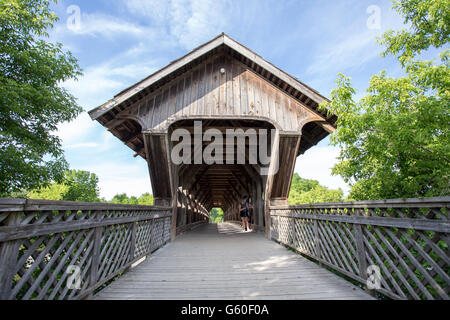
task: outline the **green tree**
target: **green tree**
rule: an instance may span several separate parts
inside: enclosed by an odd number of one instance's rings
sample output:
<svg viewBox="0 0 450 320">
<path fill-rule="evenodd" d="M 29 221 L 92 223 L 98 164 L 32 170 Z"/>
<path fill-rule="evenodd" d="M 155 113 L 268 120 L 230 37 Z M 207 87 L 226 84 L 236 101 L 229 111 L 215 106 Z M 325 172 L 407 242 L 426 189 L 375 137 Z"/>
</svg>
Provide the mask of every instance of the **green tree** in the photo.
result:
<svg viewBox="0 0 450 320">
<path fill-rule="evenodd" d="M 137 205 L 138 203 L 138 198 L 135 196 L 131 196 L 129 199 L 129 204 L 132 204 Z"/>
<path fill-rule="evenodd" d="M 114 196 L 110 202 L 112 203 L 119 204 L 129 204 L 129 199 L 126 193 L 121 193 L 123 194 L 118 194 Z"/>
<path fill-rule="evenodd" d="M 358 101 L 354 100 L 355 90 L 351 85 L 350 79 L 340 74 L 336 82 L 338 87 L 332 92 L 331 103 L 321 105 L 338 116 L 337 124 L 338 130 L 331 136 L 331 143 L 341 147 L 340 161 L 332 170 L 333 174 L 340 174 L 352 187 L 350 197 L 357 200 L 449 195 L 450 162 L 449 116 L 450 94 L 449 50 L 445 49 L 437 60 L 429 61 L 416 60 L 418 55 L 431 47 L 439 48 L 448 44 L 450 19 L 449 0 L 396 0 L 393 7 L 405 17 L 405 23 L 410 23 L 410 30 L 388 31 L 378 41 L 387 48 L 383 55 L 396 55 L 405 72 L 405 76 L 398 78 L 388 77 L 385 71 L 372 77 L 366 95 Z"/>
<path fill-rule="evenodd" d="M 47 30 L 52 27 L 57 18 L 49 8 L 49 0 L 1 0 L 0 5 L 0 195 L 6 195 L 15 191 L 28 190 L 47 185 L 54 181 L 61 181 L 68 166 L 64 158 L 59 138 L 51 133 L 56 131 L 59 123 L 74 119 L 82 110 L 77 104 L 75 98 L 61 87 L 61 83 L 70 79 L 76 79 L 82 74 L 77 62 L 70 52 L 64 51 L 61 44 L 54 44 L 44 41 L 48 36 Z"/>
<path fill-rule="evenodd" d="M 153 195 L 152 195 L 148 193 L 143 193 L 138 199 L 138 204 L 141 205 L 148 205 L 150 206 L 154 204 L 154 199 Z"/>
<path fill-rule="evenodd" d="M 127 197 L 129 196 L 125 193 L 121 193 L 123 194 L 118 194 L 114 196 L 110 202 L 112 203 L 121 204 L 145 205 L 146 205 L 150 206 L 154 204 L 154 198 L 152 194 L 146 193 L 142 194 L 139 198 L 135 196 Z"/>
<path fill-rule="evenodd" d="M 64 200 L 65 195 L 68 191 L 69 187 L 63 183 L 53 183 L 48 186 L 43 188 L 37 189 L 30 192 L 26 195 L 26 197 L 31 199 L 50 200 Z"/>
<path fill-rule="evenodd" d="M 300 177 L 297 173 L 295 173 L 292 181 L 291 188 L 289 196 L 288 201 L 290 205 L 303 204 L 321 203 L 334 202 L 339 202 L 343 200 L 343 192 L 341 189 L 335 190 L 331 190 L 319 184 L 319 182 L 315 180 L 304 179 Z"/>
<path fill-rule="evenodd" d="M 213 223 L 219 223 L 223 222 L 224 217 L 224 213 L 222 209 L 220 208 L 213 208 L 210 213 L 210 222 Z"/>
<path fill-rule="evenodd" d="M 64 200 L 71 201 L 78 201 L 95 202 L 99 201 L 99 188 L 98 186 L 99 180 L 96 174 L 87 171 L 75 170 L 71 170 L 66 172 L 64 182 L 64 184 L 68 186 L 68 191 L 65 193 Z"/>
<path fill-rule="evenodd" d="M 291 192 L 301 193 L 309 191 L 319 186 L 319 182 L 315 180 L 304 179 L 300 177 L 297 173 L 294 173 L 291 185 Z"/>
<path fill-rule="evenodd" d="M 96 202 L 100 201 L 99 197 L 98 178 L 95 174 L 85 171 L 71 170 L 66 172 L 62 183 L 53 183 L 46 187 L 34 190 L 28 194 L 28 198 L 36 199 L 57 200 L 71 201 L 90 202 Z"/>
<path fill-rule="evenodd" d="M 395 0 L 393 3 L 393 8 L 404 17 L 405 24 L 410 24 L 411 28 L 398 31 L 391 30 L 384 33 L 382 37 L 378 39 L 379 43 L 387 47 L 382 56 L 395 55 L 404 66 L 419 54 L 431 47 L 440 48 L 446 45 L 450 36 L 450 4 L 449 0 Z"/>
</svg>

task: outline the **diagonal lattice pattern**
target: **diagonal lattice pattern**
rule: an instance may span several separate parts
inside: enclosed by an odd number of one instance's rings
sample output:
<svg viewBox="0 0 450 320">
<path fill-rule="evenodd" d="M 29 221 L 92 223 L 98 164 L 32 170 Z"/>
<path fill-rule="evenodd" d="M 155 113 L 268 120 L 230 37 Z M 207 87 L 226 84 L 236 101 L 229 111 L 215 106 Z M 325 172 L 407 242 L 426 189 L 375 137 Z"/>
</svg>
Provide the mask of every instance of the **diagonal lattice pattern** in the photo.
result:
<svg viewBox="0 0 450 320">
<path fill-rule="evenodd" d="M 166 244 L 170 239 L 171 217 L 172 208 L 99 204 L 77 203 L 51 201 L 7 199 L 0 202 L 0 282 L 0 298 L 29 300 L 38 299 L 79 299 L 85 297 L 109 280 L 121 273 L 134 262 Z"/>
<path fill-rule="evenodd" d="M 396 299 L 439 299 L 448 300 L 450 287 L 449 228 L 448 216 L 450 197 L 424 199 L 411 199 L 350 203 L 271 207 L 271 237 L 275 240 L 313 258 L 345 275 L 364 283 L 369 279 L 368 267 L 377 266 L 380 272 L 379 285 L 376 290 L 389 297 Z"/>
</svg>

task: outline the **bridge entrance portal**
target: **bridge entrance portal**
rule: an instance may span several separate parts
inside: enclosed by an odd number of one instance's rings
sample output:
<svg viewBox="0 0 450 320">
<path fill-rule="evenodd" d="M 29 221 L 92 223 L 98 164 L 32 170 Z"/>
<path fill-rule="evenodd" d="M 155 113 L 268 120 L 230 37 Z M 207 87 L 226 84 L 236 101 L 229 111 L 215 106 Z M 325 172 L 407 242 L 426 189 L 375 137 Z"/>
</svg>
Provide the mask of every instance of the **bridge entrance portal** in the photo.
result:
<svg viewBox="0 0 450 320">
<path fill-rule="evenodd" d="M 108 102 L 89 112 L 92 119 L 98 121 L 148 163 L 155 204 L 173 207 L 172 238 L 190 227 L 209 221 L 208 213 L 214 207 L 222 207 L 225 213 L 225 221 L 239 220 L 239 202 L 243 195 L 250 196 L 254 208 L 251 218 L 255 228 L 269 234 L 269 206 L 286 204 L 293 174 L 296 158 L 335 130 L 336 117 L 324 109 L 319 108 L 319 104 L 328 100 L 311 88 L 263 59 L 255 53 L 227 36 L 222 34 L 117 95 Z"/>
</svg>

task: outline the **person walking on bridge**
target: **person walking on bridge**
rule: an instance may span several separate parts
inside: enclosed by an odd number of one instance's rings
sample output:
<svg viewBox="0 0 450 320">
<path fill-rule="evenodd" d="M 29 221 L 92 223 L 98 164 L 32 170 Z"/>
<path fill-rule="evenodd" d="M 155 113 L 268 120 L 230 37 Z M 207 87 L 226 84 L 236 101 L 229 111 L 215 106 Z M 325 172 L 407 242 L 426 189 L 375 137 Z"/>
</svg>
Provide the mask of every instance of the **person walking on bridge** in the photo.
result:
<svg viewBox="0 0 450 320">
<path fill-rule="evenodd" d="M 242 201 L 240 207 L 240 216 L 243 223 L 243 227 L 245 231 L 251 231 L 249 225 L 250 209 L 253 209 L 253 206 L 249 203 L 247 194 L 242 199 Z"/>
</svg>

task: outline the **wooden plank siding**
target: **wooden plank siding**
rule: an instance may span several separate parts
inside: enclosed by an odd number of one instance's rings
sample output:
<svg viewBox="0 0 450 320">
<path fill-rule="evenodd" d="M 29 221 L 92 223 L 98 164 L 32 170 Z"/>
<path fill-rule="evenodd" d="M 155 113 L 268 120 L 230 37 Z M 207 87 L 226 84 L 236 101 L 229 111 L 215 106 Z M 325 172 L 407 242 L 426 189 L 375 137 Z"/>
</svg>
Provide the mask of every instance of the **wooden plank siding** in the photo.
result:
<svg viewBox="0 0 450 320">
<path fill-rule="evenodd" d="M 142 131 L 154 133 L 166 133 L 171 124 L 180 120 L 190 119 L 227 118 L 263 120 L 271 123 L 283 133 L 300 134 L 303 125 L 310 121 L 326 121 L 297 100 L 285 93 L 238 61 L 226 55 L 220 55 L 209 59 L 192 70 L 166 84 L 155 92 L 143 98 L 119 114 L 119 117 L 125 117 L 136 118 L 137 122 L 143 124 Z M 226 73 L 221 73 L 222 68 Z"/>
</svg>

